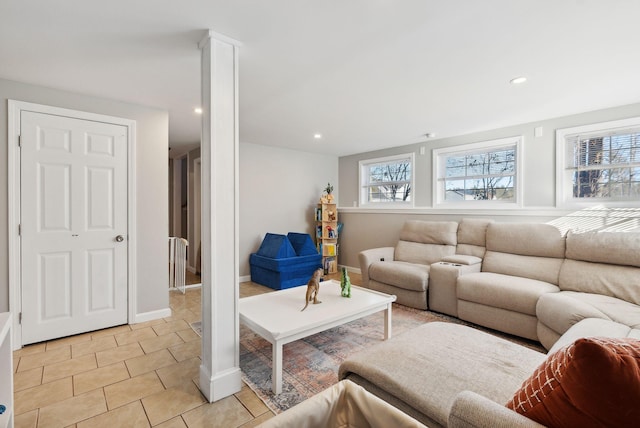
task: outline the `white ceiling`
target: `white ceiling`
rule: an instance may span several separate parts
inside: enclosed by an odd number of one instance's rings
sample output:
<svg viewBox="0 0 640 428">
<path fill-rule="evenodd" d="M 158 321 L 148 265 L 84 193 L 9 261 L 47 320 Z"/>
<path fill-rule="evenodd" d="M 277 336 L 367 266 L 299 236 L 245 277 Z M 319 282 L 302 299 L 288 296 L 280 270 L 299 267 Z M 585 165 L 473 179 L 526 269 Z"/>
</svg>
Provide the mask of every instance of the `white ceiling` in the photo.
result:
<svg viewBox="0 0 640 428">
<path fill-rule="evenodd" d="M 440 138 L 620 105 L 640 102 L 640 26 L 640 1 L 634 0 L 127 0 L 0 0 L 0 77 L 169 110 L 171 147 L 178 147 L 199 142 L 199 118 L 192 111 L 199 103 L 199 52 L 196 46 L 207 28 L 240 41 L 240 141 L 338 155 L 343 155 L 424 141 L 423 134 L 432 131 Z M 529 78 L 522 86 L 509 85 L 509 79 L 522 75 Z M 324 135 L 320 142 L 312 137 L 317 131 Z"/>
</svg>

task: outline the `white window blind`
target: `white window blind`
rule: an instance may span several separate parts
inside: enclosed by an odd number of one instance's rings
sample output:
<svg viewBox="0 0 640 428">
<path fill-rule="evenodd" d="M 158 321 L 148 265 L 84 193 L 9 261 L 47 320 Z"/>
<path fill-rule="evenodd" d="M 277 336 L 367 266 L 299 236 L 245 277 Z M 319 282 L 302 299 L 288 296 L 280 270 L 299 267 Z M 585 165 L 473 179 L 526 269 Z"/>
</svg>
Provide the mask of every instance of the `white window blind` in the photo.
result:
<svg viewBox="0 0 640 428">
<path fill-rule="evenodd" d="M 594 198 L 617 199 L 637 199 L 640 195 L 640 127 L 630 129 L 602 131 L 585 134 L 574 134 L 565 136 L 566 158 L 565 169 L 572 173 L 572 183 L 573 197 L 579 199 Z"/>
</svg>

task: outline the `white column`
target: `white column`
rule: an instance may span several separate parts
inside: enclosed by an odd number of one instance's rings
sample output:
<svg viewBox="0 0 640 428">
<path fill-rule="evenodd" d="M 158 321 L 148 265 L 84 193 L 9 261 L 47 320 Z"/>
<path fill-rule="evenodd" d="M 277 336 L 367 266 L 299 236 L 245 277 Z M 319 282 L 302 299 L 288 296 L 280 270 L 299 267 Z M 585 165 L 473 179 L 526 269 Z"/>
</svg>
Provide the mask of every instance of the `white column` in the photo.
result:
<svg viewBox="0 0 640 428">
<path fill-rule="evenodd" d="M 202 363 L 200 367 L 200 389 L 211 403 L 241 390 L 241 374 L 239 366 L 238 255 L 238 55 L 239 42 L 209 31 L 199 45 L 202 54 L 201 58 L 202 128 L 201 145 L 202 187 Z"/>
</svg>

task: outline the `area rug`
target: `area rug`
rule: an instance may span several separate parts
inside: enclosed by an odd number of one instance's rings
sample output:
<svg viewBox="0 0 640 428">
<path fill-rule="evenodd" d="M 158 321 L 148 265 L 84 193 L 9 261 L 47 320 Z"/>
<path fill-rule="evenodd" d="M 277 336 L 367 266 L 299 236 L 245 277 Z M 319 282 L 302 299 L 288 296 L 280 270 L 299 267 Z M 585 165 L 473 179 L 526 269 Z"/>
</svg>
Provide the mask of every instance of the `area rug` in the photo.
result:
<svg viewBox="0 0 640 428">
<path fill-rule="evenodd" d="M 243 380 L 274 412 L 279 413 L 299 403 L 338 382 L 338 367 L 350 355 L 383 341 L 383 312 L 379 312 L 366 317 L 285 345 L 283 351 L 283 393 L 276 395 L 271 391 L 272 357 L 271 344 L 242 324 L 240 331 L 240 364 Z M 392 313 L 392 335 L 396 336 L 428 322 L 439 321 L 468 325 L 472 325 L 450 316 L 410 308 L 394 303 Z M 544 351 L 540 345 L 526 340 L 485 329 L 481 329 L 539 351 Z"/>
</svg>

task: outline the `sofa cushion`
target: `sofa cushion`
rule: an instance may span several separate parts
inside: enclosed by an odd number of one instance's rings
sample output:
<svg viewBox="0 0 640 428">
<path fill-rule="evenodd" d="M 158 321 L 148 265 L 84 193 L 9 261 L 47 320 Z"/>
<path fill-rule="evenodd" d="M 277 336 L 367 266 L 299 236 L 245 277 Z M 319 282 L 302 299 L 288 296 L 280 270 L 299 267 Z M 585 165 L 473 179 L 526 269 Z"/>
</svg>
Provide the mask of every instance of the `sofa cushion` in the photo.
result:
<svg viewBox="0 0 640 428">
<path fill-rule="evenodd" d="M 541 296 L 537 304 L 536 313 L 540 322 L 561 334 L 568 330 L 571 326 L 586 318 L 596 318 L 614 321 L 635 328 L 640 328 L 640 306 L 612 297 L 596 294 L 567 291 Z"/>
<path fill-rule="evenodd" d="M 457 282 L 457 299 L 483 304 L 488 306 L 500 308 L 535 316 L 536 312 L 536 303 L 541 295 L 547 293 L 554 293 L 559 291 L 558 287 L 546 282 L 519 277 L 485 272 L 467 274 L 460 276 Z"/>
<path fill-rule="evenodd" d="M 612 232 L 587 232 L 579 233 L 572 231 L 568 232 L 566 246 L 566 257 L 570 259 L 611 264 L 633 266 L 640 267 L 640 233 Z"/>
<path fill-rule="evenodd" d="M 542 257 L 526 256 L 515 254 L 487 251 L 483 260 L 482 271 L 521 277 L 548 282 L 557 286 L 560 270 L 564 259 Z"/>
<path fill-rule="evenodd" d="M 450 323 L 430 322 L 351 356 L 340 365 L 339 378 L 364 380 L 375 392 L 429 426 L 446 426 L 450 409 L 456 397 L 461 391 L 470 390 L 500 403 L 506 402 L 529 375 L 545 358 L 544 354 L 472 328 Z"/>
<path fill-rule="evenodd" d="M 397 261 L 379 261 L 371 264 L 369 268 L 369 278 L 375 281 L 395 286 L 401 288 L 416 291 L 423 291 L 427 290 L 430 266 Z"/>
<path fill-rule="evenodd" d="M 480 264 L 483 260 L 479 257 L 468 255 L 457 254 L 450 256 L 446 256 L 441 259 L 441 262 L 448 263 L 456 265 L 467 265 L 467 266 Z"/>
<path fill-rule="evenodd" d="M 617 298 L 640 305 L 640 268 L 635 267 L 596 263 L 566 259 L 560 270 L 558 285 L 564 290 L 599 294 Z"/>
<path fill-rule="evenodd" d="M 486 247 L 486 232 L 489 224 L 493 223 L 493 220 L 485 219 L 481 219 L 463 218 L 460 222 L 458 227 L 457 238 L 458 243 L 468 244 L 482 247 Z"/>
<path fill-rule="evenodd" d="M 549 356 L 547 360 L 536 369 L 507 404 L 508 407 L 542 424 L 549 426 L 577 426 L 582 427 L 621 426 L 636 426 L 640 417 L 640 341 L 633 339 L 598 338 L 582 338 Z"/>
<path fill-rule="evenodd" d="M 289 240 L 285 235 L 269 233 L 266 234 L 256 254 L 263 257 L 278 259 L 295 257 L 296 253 Z"/>
<path fill-rule="evenodd" d="M 435 221 L 428 221 L 410 220 L 405 222 L 401 231 L 399 239 L 405 241 L 427 244 L 452 245 L 456 246 L 457 240 L 457 230 L 458 226 L 457 222 L 453 222 L 443 221 L 439 222 Z"/>
<path fill-rule="evenodd" d="M 444 257 L 455 253 L 455 245 L 449 245 L 427 244 L 405 241 L 399 241 L 395 247 L 394 260 L 425 265 L 429 265 L 440 260 Z"/>
<path fill-rule="evenodd" d="M 486 243 L 486 231 L 489 224 L 493 222 L 492 220 L 484 219 L 473 219 L 465 218 L 460 221 L 458 228 L 457 237 L 458 244 L 456 251 L 457 254 L 468 255 L 481 258 L 484 256 Z"/>
<path fill-rule="evenodd" d="M 548 351 L 548 356 L 553 353 L 581 338 L 591 337 L 626 338 L 631 338 L 640 340 L 640 329 L 632 328 L 625 325 L 608 320 L 595 318 L 588 318 L 582 320 L 570 327 Z"/>
<path fill-rule="evenodd" d="M 444 256 L 455 254 L 455 247 L 457 240 L 457 222 L 443 222 L 421 221 L 412 220 L 405 222 L 400 233 L 400 239 L 395 249 L 394 260 L 406 262 L 423 264 L 427 265 L 438 261 Z"/>
<path fill-rule="evenodd" d="M 485 247 L 481 247 L 468 244 L 458 244 L 456 248 L 456 253 L 461 255 L 465 255 L 474 256 L 481 259 L 484 255 L 486 250 Z"/>
<path fill-rule="evenodd" d="M 556 227 L 548 224 L 526 223 L 492 223 L 488 225 L 486 239 L 486 245 L 487 251 L 491 251 L 529 256 L 533 256 L 557 258 L 565 258 L 565 237 Z"/>
<path fill-rule="evenodd" d="M 314 244 L 310 235 L 305 233 L 290 232 L 286 235 L 297 256 L 301 256 L 312 255 L 318 254 L 318 250 Z"/>
</svg>

